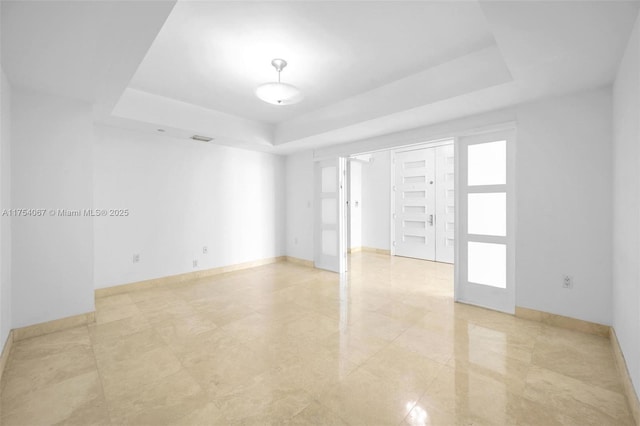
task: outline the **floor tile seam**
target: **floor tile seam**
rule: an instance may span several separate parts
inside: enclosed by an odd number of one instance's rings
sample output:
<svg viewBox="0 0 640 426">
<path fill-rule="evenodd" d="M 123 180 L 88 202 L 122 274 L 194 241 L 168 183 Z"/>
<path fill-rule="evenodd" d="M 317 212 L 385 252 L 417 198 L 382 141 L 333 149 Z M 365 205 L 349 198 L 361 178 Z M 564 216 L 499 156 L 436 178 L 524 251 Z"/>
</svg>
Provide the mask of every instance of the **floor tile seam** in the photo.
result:
<svg viewBox="0 0 640 426">
<path fill-rule="evenodd" d="M 32 390 L 28 393 L 22 396 L 23 398 L 27 396 L 32 397 L 35 392 L 44 390 L 58 386 L 67 382 L 75 379 L 81 376 L 92 374 L 91 370 L 65 379 L 55 383 L 49 384 L 41 388 L 34 390 Z M 20 406 L 14 405 L 11 410 L 0 410 L 0 424 L 3 424 L 2 419 L 8 417 L 14 413 Z M 95 398 L 88 401 L 89 402 L 93 402 L 98 398 Z M 10 401 L 16 403 L 15 400 Z M 26 404 L 28 405 L 28 403 L 23 403 L 23 405 Z M 21 398 L 14 398 L 19 400 Z"/>
<path fill-rule="evenodd" d="M 195 381 L 201 389 L 201 390 L 209 400 L 211 402 L 218 408 L 225 418 L 227 418 L 224 407 L 225 406 L 221 405 L 224 399 L 234 395 L 230 393 L 223 395 L 214 395 L 211 391 L 206 389 L 202 387 L 198 381 L 194 379 Z M 267 370 L 261 371 L 256 373 L 243 381 L 242 382 L 241 386 L 246 387 L 252 383 L 254 383 L 256 378 L 259 376 L 269 373 L 272 368 L 268 368 Z M 316 399 L 312 394 L 301 388 L 297 388 L 296 391 L 302 392 L 307 396 L 309 401 L 313 401 Z M 300 413 L 298 412 L 289 418 L 291 418 Z M 188 370 L 187 370 L 192 378 L 194 378 Z M 305 405 L 304 410 L 308 405 Z"/>
<path fill-rule="evenodd" d="M 15 357 L 15 349 L 12 350 L 11 358 L 12 362 L 10 364 L 8 361 L 4 371 L 3 378 L 4 379 L 6 374 L 13 371 L 17 368 L 15 363 L 17 362 L 20 364 L 31 362 L 44 362 L 48 361 L 50 357 L 55 356 L 61 356 L 68 352 L 72 352 L 80 347 L 86 345 L 78 345 L 75 347 L 62 350 L 58 350 L 54 353 L 46 356 L 26 359 L 16 360 Z M 23 368 L 23 365 L 18 365 L 18 367 Z M 91 342 L 86 346 L 92 346 Z M 87 347 L 86 350 L 90 350 L 92 348 Z M 6 380 L 2 380 L 3 384 Z"/>
<path fill-rule="evenodd" d="M 194 380 L 192 374 L 182 367 L 180 370 L 158 379 L 154 379 L 152 383 L 146 383 L 143 387 L 137 386 L 139 392 L 136 394 L 139 395 L 148 390 L 154 389 L 156 384 L 162 380 L 174 375 L 179 374 L 183 375 L 188 372 L 189 376 L 198 387 L 200 392 L 206 395 L 205 391 L 198 381 Z M 107 398 L 105 393 L 105 401 L 107 405 L 110 418 L 112 425 L 116 425 L 127 424 L 124 422 L 116 422 L 113 417 L 118 410 L 117 404 L 113 404 L 109 398 Z M 123 418 L 131 417 L 143 413 L 149 409 L 137 407 L 135 404 L 126 409 Z M 122 412 L 122 407 L 120 407 L 120 411 Z M 187 397 L 195 397 L 191 395 Z"/>
<path fill-rule="evenodd" d="M 153 331 L 161 341 L 163 346 L 156 346 L 150 347 L 145 350 L 140 350 L 138 348 L 134 354 L 139 355 L 146 354 L 161 347 L 168 347 L 171 351 L 171 345 L 167 343 L 154 326 L 149 327 L 151 328 L 144 329 L 130 334 L 122 337 L 131 337 L 137 334 L 142 333 L 148 331 Z M 99 357 L 95 353 L 96 346 L 100 347 L 104 346 L 112 349 L 114 342 L 109 342 L 107 343 L 98 343 L 92 344 L 92 348 L 97 361 Z M 115 361 L 116 366 L 117 365 L 127 360 L 121 360 L 119 361 Z"/>
<path fill-rule="evenodd" d="M 339 322 L 340 318 L 336 318 L 329 315 L 321 311 L 314 309 L 310 309 L 307 307 L 300 305 L 296 302 L 292 303 L 306 312 L 305 313 L 311 312 L 321 316 L 327 319 L 334 321 L 337 319 Z M 337 330 L 338 332 L 341 330 Z"/>
<path fill-rule="evenodd" d="M 154 374 L 152 375 L 144 375 L 145 378 L 152 377 L 152 380 L 143 384 L 139 384 L 138 388 L 141 392 L 152 388 L 158 383 L 170 376 L 180 373 L 188 373 L 193 380 L 193 377 L 189 371 L 185 369 L 179 357 L 174 354 L 171 350 L 171 348 L 168 348 L 171 354 L 178 362 L 180 366 L 178 370 L 169 374 L 163 375 L 159 377 Z M 98 374 L 101 380 L 102 387 L 104 392 L 104 388 L 103 373 L 98 362 L 97 367 Z M 109 403 L 106 392 L 104 394 L 105 400 Z M 151 350 L 159 349 L 160 348 L 155 348 Z M 148 351 L 144 353 L 152 352 Z M 196 382 L 200 386 L 198 382 Z"/>
<path fill-rule="evenodd" d="M 321 394 L 317 396 L 312 395 L 312 398 L 322 409 L 327 411 L 331 413 L 337 417 L 341 420 L 347 425 L 351 425 L 356 426 L 349 422 L 342 416 L 340 414 L 323 403 L 320 397 L 328 393 L 328 390 L 326 390 Z M 338 385 L 336 387 L 340 385 L 338 383 Z"/>
<path fill-rule="evenodd" d="M 410 320 L 403 318 L 397 318 L 380 311 L 383 307 L 379 307 L 375 312 L 388 318 L 393 320 L 410 324 L 409 328 L 415 325 L 426 316 L 426 314 L 418 319 L 414 320 Z"/>
<path fill-rule="evenodd" d="M 8 402 L 12 402 L 14 406 L 12 410 L 2 410 L 2 418 L 7 417 L 13 413 L 19 406 L 15 406 L 15 402 L 18 401 L 19 402 L 21 398 L 27 397 L 32 398 L 34 393 L 45 390 L 54 388 L 82 376 L 90 375 L 90 374 L 94 373 L 98 376 L 98 380 L 101 380 L 100 376 L 96 369 L 95 371 L 86 371 L 82 373 L 71 376 L 59 381 L 52 383 L 50 383 L 42 387 L 34 389 L 31 389 L 25 394 L 13 398 Z M 99 394 L 98 397 L 92 399 L 86 402 L 90 403 L 95 401 L 100 398 Z M 102 393 L 102 397 L 106 405 L 106 399 L 104 396 L 104 390 Z M 109 419 L 111 423 L 111 418 L 109 415 Z M 101 385 L 101 390 L 103 390 L 102 387 L 102 382 Z M 2 423 L 0 420 L 0 424 Z"/>
<path fill-rule="evenodd" d="M 387 342 L 387 343 L 377 350 L 373 352 L 361 361 L 357 363 L 352 360 L 350 360 L 356 364 L 357 364 L 356 368 L 347 375 L 348 376 L 358 370 L 374 357 L 381 352 L 391 345 L 392 342 Z M 378 375 L 371 372 L 367 370 L 367 371 L 375 376 L 380 379 L 385 379 Z"/>
<path fill-rule="evenodd" d="M 451 358 L 448 359 L 446 363 L 442 363 L 424 356 L 417 352 L 407 349 L 409 351 L 419 356 L 439 365 L 437 372 L 430 379 L 428 385 L 425 385 L 424 389 L 417 400 L 418 402 L 422 397 L 428 390 L 428 386 L 432 384 L 440 373 L 447 365 Z M 384 381 L 389 380 L 389 378 L 382 376 L 374 371 L 366 368 L 365 364 L 371 359 L 378 353 L 379 353 L 391 344 L 390 342 L 388 345 L 382 348 L 373 355 L 368 358 L 360 364 L 357 368 L 352 371 L 352 373 L 361 368 L 362 367 L 367 373 L 371 374 L 377 378 Z"/>
<path fill-rule="evenodd" d="M 3 400 L 8 403 L 13 403 L 23 398 L 31 396 L 39 391 L 57 386 L 65 382 L 90 373 L 94 371 L 98 372 L 96 366 L 92 369 L 90 368 L 84 371 L 76 372 L 69 376 L 52 382 L 42 384 L 41 386 L 34 387 L 33 382 L 29 381 L 30 385 L 29 389 L 25 392 L 14 395 L 12 397 L 2 396 Z M 4 394 L 4 392 L 0 392 L 0 395 Z"/>
<path fill-rule="evenodd" d="M 298 388 L 296 388 L 296 392 L 300 392 L 304 393 L 305 396 L 308 402 L 308 403 L 303 406 L 303 407 L 299 409 L 294 413 L 290 415 L 289 416 L 285 421 L 289 421 L 302 412 L 314 402 L 315 400 L 314 396 L 309 392 L 304 389 Z"/>
<path fill-rule="evenodd" d="M 564 379 L 568 379 L 568 381 L 576 381 L 589 388 L 594 388 L 605 393 L 609 393 L 617 395 L 626 402 L 627 401 L 626 396 L 623 392 L 618 392 L 614 391 L 595 385 L 591 384 L 567 375 L 560 372 L 555 371 L 543 366 L 535 365 L 536 368 L 540 369 L 545 370 L 554 374 L 562 376 Z M 586 405 L 592 408 L 609 417 L 609 415 L 598 408 L 592 405 L 581 401 L 574 398 L 571 398 L 576 402 L 580 404 Z M 533 363 L 530 367 L 534 367 Z"/>
<path fill-rule="evenodd" d="M 427 393 L 429 390 L 431 386 L 435 381 L 439 375 L 444 369 L 447 365 L 448 364 L 441 364 L 439 369 L 438 370 L 429 381 L 429 383 L 425 386 L 425 390 L 423 391 L 417 399 L 416 402 L 412 408 L 402 420 L 399 424 L 399 426 L 402 426 L 404 422 L 410 415 L 412 410 L 416 407 Z M 449 362 L 448 360 L 447 363 Z"/>
<path fill-rule="evenodd" d="M 418 404 L 424 392 L 416 399 L 416 400 L 414 404 L 411 407 L 411 409 L 407 410 L 407 414 L 397 423 L 397 426 L 402 426 L 405 424 L 405 420 L 411 415 L 411 413 L 415 408 Z"/>
<path fill-rule="evenodd" d="M 100 385 L 100 389 L 102 394 L 102 397 L 106 406 L 107 414 L 109 418 L 110 425 L 114 424 L 112 416 L 112 410 L 109 402 L 106 397 L 104 386 L 103 378 L 99 368 L 97 357 L 95 353 L 94 343 L 90 340 L 90 345 L 96 371 Z M 87 327 L 87 333 L 89 333 L 88 326 Z"/>
<path fill-rule="evenodd" d="M 4 390 L 7 385 L 7 373 L 15 370 L 14 362 L 7 362 L 7 366 L 5 368 L 5 372 L 3 376 L 2 383 L 0 383 L 0 397 L 4 392 Z M 37 390 L 53 386 L 66 381 L 88 373 L 90 371 L 84 371 L 54 382 L 45 385 Z M 44 363 L 51 355 L 43 357 L 24 360 L 30 362 L 40 362 Z M 90 340 L 89 347 L 86 349 L 90 352 L 95 365 L 95 357 L 93 353 L 92 345 Z M 30 388 L 26 394 L 14 396 L 11 400 L 17 399 L 34 391 L 35 390 Z M 62 351 L 56 351 L 53 355 L 58 355 L 58 356 L 70 351 L 69 349 Z M 88 325 L 82 325 L 74 328 L 85 328 L 88 336 Z M 15 357 L 15 347 L 12 351 L 10 358 L 13 361 Z M 43 336 L 36 336 L 29 339 L 41 337 Z"/>
<path fill-rule="evenodd" d="M 520 397 L 524 400 L 546 407 L 546 408 L 556 412 L 561 413 L 565 416 L 568 417 L 576 422 L 576 424 L 580 424 L 584 422 L 584 418 L 581 418 L 575 415 L 569 413 L 565 410 L 562 410 L 558 408 L 548 406 L 547 404 L 544 404 L 539 401 L 533 400 L 528 397 L 524 394 Z M 571 398 L 574 403 L 585 406 L 589 407 L 591 409 L 597 411 L 601 415 L 614 421 L 614 422 L 619 419 L 613 417 L 594 406 L 590 404 L 585 403 L 574 398 Z M 629 411 L 629 418 L 633 418 Z M 618 424 L 616 423 L 611 423 L 611 425 Z"/>
<path fill-rule="evenodd" d="M 586 381 L 569 375 L 563 372 L 532 362 L 530 364 L 529 368 L 534 367 L 546 370 L 558 375 L 560 375 L 568 379 L 580 382 L 580 383 L 591 388 L 595 388 L 599 391 L 606 393 L 611 393 L 619 395 L 624 399 L 627 400 L 627 397 L 621 384 L 621 391 L 617 391 L 603 387 L 593 383 L 590 383 Z M 619 380 L 616 376 L 615 380 Z"/>
</svg>

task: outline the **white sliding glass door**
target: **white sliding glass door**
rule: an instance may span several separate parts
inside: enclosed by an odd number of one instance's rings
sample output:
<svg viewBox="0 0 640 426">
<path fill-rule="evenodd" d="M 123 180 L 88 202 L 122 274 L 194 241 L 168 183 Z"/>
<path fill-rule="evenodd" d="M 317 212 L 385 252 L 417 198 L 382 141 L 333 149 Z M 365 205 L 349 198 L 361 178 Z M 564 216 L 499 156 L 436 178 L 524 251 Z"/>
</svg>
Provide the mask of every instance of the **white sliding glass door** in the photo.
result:
<svg viewBox="0 0 640 426">
<path fill-rule="evenodd" d="M 458 138 L 458 163 L 457 201 L 458 209 L 458 254 L 456 266 L 456 300 L 514 314 L 515 307 L 514 254 L 515 208 L 514 161 L 515 157 L 515 129 Z"/>
</svg>

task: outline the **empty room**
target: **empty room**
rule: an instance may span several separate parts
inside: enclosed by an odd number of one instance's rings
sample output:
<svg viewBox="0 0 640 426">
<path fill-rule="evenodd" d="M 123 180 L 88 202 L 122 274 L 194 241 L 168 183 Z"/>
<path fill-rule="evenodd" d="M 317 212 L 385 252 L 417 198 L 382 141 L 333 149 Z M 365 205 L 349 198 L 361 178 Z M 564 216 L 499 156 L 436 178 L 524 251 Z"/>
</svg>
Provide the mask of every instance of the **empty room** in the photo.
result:
<svg viewBox="0 0 640 426">
<path fill-rule="evenodd" d="M 372 1 L 58 0 L 34 1 L 0 0 L 0 425 L 488 425 L 640 425 L 640 0 L 574 1 Z"/>
</svg>

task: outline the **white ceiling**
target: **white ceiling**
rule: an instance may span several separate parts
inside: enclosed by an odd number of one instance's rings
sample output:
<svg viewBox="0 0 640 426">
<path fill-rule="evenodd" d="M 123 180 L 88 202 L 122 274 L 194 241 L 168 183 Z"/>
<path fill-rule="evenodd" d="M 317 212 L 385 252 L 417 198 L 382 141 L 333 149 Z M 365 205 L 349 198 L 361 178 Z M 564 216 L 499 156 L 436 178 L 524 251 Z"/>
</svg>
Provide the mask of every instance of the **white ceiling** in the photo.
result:
<svg viewBox="0 0 640 426">
<path fill-rule="evenodd" d="M 100 113 L 111 112 L 174 5 L 174 0 L 160 1 L 15 1 L 1 0 L 1 41 L 2 67 L 13 85 L 52 94 L 65 96 L 93 103 Z"/>
<path fill-rule="evenodd" d="M 149 51 L 130 84 L 132 88 L 263 122 L 280 122 L 385 84 L 493 44 L 493 39 L 479 5 L 473 2 L 221 2 L 182 1 L 177 4 Z M 278 75 L 270 63 L 273 58 L 284 58 L 289 64 L 282 74 L 282 80 L 300 87 L 305 97 L 304 103 L 285 107 L 269 105 L 256 98 L 254 91 L 258 85 L 276 79 Z"/>
<path fill-rule="evenodd" d="M 374 137 L 514 105 L 522 102 L 611 84 L 640 5 L 638 1 L 373 1 L 260 2 L 176 1 L 78 1 L 15 2 L 2 0 L 2 66 L 12 84 L 92 102 L 100 112 L 97 120 L 115 125 L 154 131 L 161 126 L 177 138 L 197 133 L 215 137 L 215 143 L 281 153 Z M 257 85 L 277 77 L 269 63 L 273 57 L 283 57 L 291 63 L 282 74 L 283 80 L 301 87 L 306 97 L 299 105 L 280 107 L 262 103 L 252 93 Z"/>
</svg>

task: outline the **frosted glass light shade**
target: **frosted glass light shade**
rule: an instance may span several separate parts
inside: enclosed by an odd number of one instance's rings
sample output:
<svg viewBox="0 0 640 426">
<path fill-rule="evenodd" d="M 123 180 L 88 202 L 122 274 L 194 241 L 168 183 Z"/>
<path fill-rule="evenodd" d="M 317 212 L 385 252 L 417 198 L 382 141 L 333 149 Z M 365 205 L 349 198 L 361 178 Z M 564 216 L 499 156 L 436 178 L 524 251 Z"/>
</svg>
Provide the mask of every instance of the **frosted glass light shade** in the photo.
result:
<svg viewBox="0 0 640 426">
<path fill-rule="evenodd" d="M 284 83 L 273 82 L 263 84 L 258 87 L 255 92 L 258 98 L 268 103 L 276 105 L 289 105 L 297 103 L 301 101 L 303 97 L 299 89 L 292 85 Z"/>
</svg>

